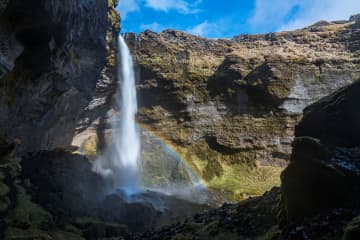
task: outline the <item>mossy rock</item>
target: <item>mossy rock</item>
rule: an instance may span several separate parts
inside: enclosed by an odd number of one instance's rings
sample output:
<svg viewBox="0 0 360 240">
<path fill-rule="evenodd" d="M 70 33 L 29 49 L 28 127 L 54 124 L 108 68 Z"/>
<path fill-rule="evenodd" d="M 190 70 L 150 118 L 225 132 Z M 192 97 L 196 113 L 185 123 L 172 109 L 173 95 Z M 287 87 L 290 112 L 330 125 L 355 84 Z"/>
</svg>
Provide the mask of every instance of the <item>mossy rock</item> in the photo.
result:
<svg viewBox="0 0 360 240">
<path fill-rule="evenodd" d="M 345 229 L 345 231 L 342 240 L 356 240 L 360 239 L 360 216 L 359 216 L 350 221 L 350 222 Z"/>
<path fill-rule="evenodd" d="M 2 213 L 8 209 L 10 205 L 10 203 L 11 203 L 9 198 L 5 197 L 0 197 L 0 213 Z"/>
<path fill-rule="evenodd" d="M 212 178 L 216 177 L 220 177 L 222 176 L 224 171 L 222 167 L 220 162 L 216 159 L 208 159 L 208 163 L 204 170 L 203 177 L 206 181 L 210 181 Z"/>
<path fill-rule="evenodd" d="M 56 231 L 52 233 L 51 232 L 51 237 L 56 240 L 85 240 L 85 239 L 80 232 L 80 234 L 77 234 L 72 232 L 62 231 Z"/>
<path fill-rule="evenodd" d="M 279 239 L 279 237 L 281 233 L 281 231 L 278 226 L 274 226 L 272 227 L 263 235 L 256 238 L 256 240 L 272 240 Z"/>
<path fill-rule="evenodd" d="M 86 239 L 97 239 L 109 237 L 117 237 L 126 236 L 128 230 L 126 226 L 120 224 L 108 222 L 104 222 L 100 220 L 89 217 L 81 217 L 76 219 L 76 223 L 75 224 L 78 228 L 82 230 Z"/>
<path fill-rule="evenodd" d="M 53 239 L 47 232 L 37 229 L 32 228 L 26 229 L 17 228 L 13 227 L 8 227 L 5 232 L 5 240 L 53 240 Z"/>
<path fill-rule="evenodd" d="M 6 196 L 8 194 L 10 190 L 8 186 L 2 182 L 0 180 L 0 197 Z"/>
<path fill-rule="evenodd" d="M 14 228 L 25 229 L 48 229 L 53 223 L 51 214 L 46 211 L 41 207 L 31 201 L 31 197 L 27 194 L 25 189 L 21 186 L 17 186 L 16 207 L 10 211 L 8 215 L 5 219 L 7 225 Z"/>
<path fill-rule="evenodd" d="M 98 140 L 97 136 L 90 136 L 83 144 L 83 149 L 84 153 L 88 156 L 96 156 L 98 153 Z"/>
</svg>

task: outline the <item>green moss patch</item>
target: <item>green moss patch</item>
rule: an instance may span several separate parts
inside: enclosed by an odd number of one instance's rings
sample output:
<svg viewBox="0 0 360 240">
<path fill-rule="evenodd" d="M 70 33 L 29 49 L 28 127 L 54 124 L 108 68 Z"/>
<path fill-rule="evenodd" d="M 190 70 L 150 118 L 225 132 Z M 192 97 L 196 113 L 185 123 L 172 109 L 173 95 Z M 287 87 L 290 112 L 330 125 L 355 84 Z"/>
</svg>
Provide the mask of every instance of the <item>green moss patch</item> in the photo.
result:
<svg viewBox="0 0 360 240">
<path fill-rule="evenodd" d="M 280 186 L 280 175 L 282 168 L 266 166 L 262 167 L 255 168 L 251 168 L 244 164 L 238 164 L 234 165 L 223 165 L 223 175 L 219 177 L 217 176 L 208 182 L 208 186 L 215 189 L 225 193 L 230 199 L 235 200 L 242 200 L 247 198 L 251 196 L 257 196 L 261 195 L 275 186 Z"/>
<path fill-rule="evenodd" d="M 360 216 L 359 216 L 355 218 L 347 225 L 344 235 L 342 239 L 345 240 L 351 240 L 360 239 Z"/>
<path fill-rule="evenodd" d="M 5 233 L 6 239 L 23 239 L 24 236 L 29 237 L 26 239 L 52 239 L 45 231 L 50 228 L 53 222 L 52 217 L 49 213 L 39 206 L 31 201 L 31 197 L 27 194 L 25 189 L 18 185 L 17 188 L 16 207 L 10 211 L 8 215 L 5 219 L 5 221 L 8 227 Z"/>
</svg>

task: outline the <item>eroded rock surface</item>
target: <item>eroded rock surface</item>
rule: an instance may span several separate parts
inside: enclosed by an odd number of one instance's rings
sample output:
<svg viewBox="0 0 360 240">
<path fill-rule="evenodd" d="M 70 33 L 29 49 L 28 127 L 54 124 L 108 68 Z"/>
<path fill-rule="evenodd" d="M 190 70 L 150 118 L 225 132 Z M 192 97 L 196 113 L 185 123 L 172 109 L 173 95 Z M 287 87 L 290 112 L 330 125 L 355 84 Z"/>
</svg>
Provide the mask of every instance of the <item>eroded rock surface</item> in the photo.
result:
<svg viewBox="0 0 360 240">
<path fill-rule="evenodd" d="M 234 205 L 225 204 L 221 208 L 196 215 L 182 223 L 176 224 L 146 233 L 135 239 L 191 239 L 195 238 L 200 240 L 211 239 L 253 239 L 276 240 L 295 239 L 354 240 L 359 238 L 360 228 L 359 220 L 360 212 L 359 198 L 360 190 L 360 156 L 358 138 L 353 137 L 359 124 L 357 106 L 360 101 L 359 80 L 355 83 L 313 104 L 304 111 L 304 117 L 297 127 L 296 137 L 292 144 L 293 148 L 289 165 L 281 175 L 281 187 L 272 189 L 261 197 L 253 198 Z"/>
<path fill-rule="evenodd" d="M 128 33 L 127 40 L 137 58 L 140 74 L 138 85 L 138 92 L 140 103 L 139 120 L 145 127 L 175 146 L 177 151 L 183 155 L 207 181 L 210 186 L 215 186 L 215 181 L 223 180 L 225 188 L 235 191 L 227 179 L 234 177 L 228 170 L 237 168 L 244 169 L 241 164 L 252 167 L 272 167 L 262 171 L 278 174 L 281 168 L 287 165 L 290 155 L 295 126 L 301 118 L 302 110 L 310 104 L 342 87 L 350 84 L 360 77 L 359 64 L 359 29 L 356 16 L 347 21 L 328 22 L 323 21 L 300 30 L 260 35 L 242 35 L 229 39 L 205 39 L 174 30 L 167 30 L 159 34 L 150 31 L 146 31 L 137 36 Z M 234 195 L 253 195 L 259 193 L 259 189 L 244 188 Z M 272 178 L 273 184 L 278 184 Z"/>
<path fill-rule="evenodd" d="M 88 127 L 92 122 L 101 118 L 109 107 L 109 103 L 115 90 L 114 74 L 116 63 L 116 55 L 117 33 L 119 29 L 119 16 L 115 9 L 116 1 L 51 1 L 45 0 L 34 2 L 20 0 L 2 1 L 0 20 L 0 45 L 1 49 L 0 64 L 0 89 L 1 93 L 0 102 L 0 126 L 12 141 L 21 143 L 19 150 L 26 151 L 36 151 L 40 149 L 69 148 L 76 132 Z"/>
</svg>

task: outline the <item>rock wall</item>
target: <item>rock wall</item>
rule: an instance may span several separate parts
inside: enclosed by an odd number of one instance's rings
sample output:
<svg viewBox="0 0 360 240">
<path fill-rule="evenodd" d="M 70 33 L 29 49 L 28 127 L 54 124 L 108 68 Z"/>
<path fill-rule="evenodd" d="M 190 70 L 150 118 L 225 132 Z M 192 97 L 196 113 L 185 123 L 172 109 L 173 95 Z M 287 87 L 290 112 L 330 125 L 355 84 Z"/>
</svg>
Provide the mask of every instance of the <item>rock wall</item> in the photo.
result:
<svg viewBox="0 0 360 240">
<path fill-rule="evenodd" d="M 238 178 L 228 173 L 237 165 L 256 166 L 260 169 L 266 167 L 272 167 L 266 170 L 278 174 L 280 169 L 288 163 L 295 126 L 301 118 L 303 109 L 308 105 L 342 87 L 350 84 L 360 77 L 359 64 L 360 51 L 359 42 L 360 29 L 353 18 L 348 21 L 330 22 L 322 21 L 306 28 L 294 31 L 257 35 L 242 35 L 229 39 L 207 39 L 172 30 L 167 30 L 159 34 L 150 31 L 146 31 L 137 36 L 128 33 L 128 42 L 137 58 L 140 73 L 138 85 L 138 92 L 140 105 L 139 122 L 148 129 L 172 144 L 197 170 L 208 182 L 211 187 L 224 178 Z"/>
<path fill-rule="evenodd" d="M 109 107 L 109 103 L 115 90 L 114 83 L 116 58 L 117 34 L 119 30 L 119 16 L 115 9 L 117 1 L 82 0 L 70 1 L 62 1 L 42 0 L 35 3 L 23 0 L 1 1 L 0 30 L 0 45 L 1 49 L 0 64 L 0 129 L 9 139 L 18 143 L 20 151 L 35 151 L 40 149 L 69 148 L 75 135 L 96 120 L 99 121 Z"/>
<path fill-rule="evenodd" d="M 110 107 L 116 88 L 115 74 L 116 68 L 117 37 L 120 27 L 120 17 L 116 10 L 117 0 L 40 0 L 36 1 L 16 0 L 0 0 L 0 239 L 93 239 L 103 238 L 110 234 L 119 236 L 126 235 L 126 226 L 112 223 L 131 219 L 122 213 L 122 220 L 112 218 L 105 220 L 101 216 L 110 216 L 115 204 L 103 203 L 105 213 L 98 214 L 97 210 L 104 200 L 104 179 L 91 171 L 91 164 L 86 157 L 70 153 L 80 146 L 72 146 L 74 137 L 89 127 L 95 122 L 100 122 Z M 130 206 L 122 206 L 118 208 L 133 210 Z M 101 128 L 97 128 L 97 135 L 102 136 Z M 120 217 L 119 213 L 114 213 L 114 217 Z M 116 200 L 112 202 L 127 205 Z"/>
<path fill-rule="evenodd" d="M 360 100 L 360 80 L 355 83 L 322 99 L 305 109 L 303 118 L 297 127 L 290 163 L 281 176 L 281 189 L 275 187 L 262 196 L 249 199 L 236 204 L 224 204 L 221 208 L 195 215 L 182 223 L 175 224 L 158 230 L 148 232 L 142 235 L 144 239 L 160 240 L 165 238 L 170 239 L 191 239 L 194 235 L 201 239 L 259 239 L 270 240 L 301 239 L 354 240 L 360 238 L 360 202 L 358 201 L 360 192 L 360 148 L 358 135 L 359 123 L 358 104 Z"/>
<path fill-rule="evenodd" d="M 300 124 L 296 127 L 296 136 L 293 146 L 293 150 L 290 164 L 282 174 L 282 185 L 283 199 L 286 206 L 288 218 L 297 220 L 302 217 L 334 208 L 360 207 L 359 202 L 356 200 L 360 193 L 360 159 L 359 124 L 360 116 L 357 110 L 357 105 L 360 99 L 360 82 L 358 82 L 327 97 L 305 109 L 304 113 L 304 117 Z"/>
</svg>

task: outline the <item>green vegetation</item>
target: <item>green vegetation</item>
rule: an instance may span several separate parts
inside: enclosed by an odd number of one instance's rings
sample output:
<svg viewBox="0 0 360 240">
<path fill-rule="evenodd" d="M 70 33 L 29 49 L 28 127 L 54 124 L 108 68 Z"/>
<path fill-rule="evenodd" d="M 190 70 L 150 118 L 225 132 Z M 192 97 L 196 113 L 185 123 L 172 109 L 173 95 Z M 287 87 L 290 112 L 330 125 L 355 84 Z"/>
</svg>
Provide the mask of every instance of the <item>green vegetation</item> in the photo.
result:
<svg viewBox="0 0 360 240">
<path fill-rule="evenodd" d="M 16 201 L 17 203 L 15 208 L 11 210 L 5 219 L 5 221 L 8 227 L 5 233 L 5 239 L 21 239 L 26 236 L 29 239 L 37 239 L 41 240 L 52 239 L 46 232 L 53 224 L 52 216 L 46 211 L 38 205 L 32 202 L 30 196 L 27 194 L 25 189 L 19 185 L 16 186 L 17 194 Z"/>
<path fill-rule="evenodd" d="M 231 200 L 243 200 L 253 196 L 260 196 L 275 186 L 280 186 L 280 174 L 283 169 L 282 167 L 266 166 L 259 166 L 256 161 L 254 153 L 248 152 L 242 152 L 231 154 L 224 154 L 211 149 L 205 144 L 198 144 L 190 149 L 181 149 L 178 151 L 182 152 L 188 162 L 192 165 L 205 181 L 208 187 L 221 192 L 226 197 Z"/>
<path fill-rule="evenodd" d="M 235 200 L 240 200 L 245 199 L 251 196 L 256 196 L 261 195 L 275 186 L 280 186 L 280 174 L 283 169 L 278 167 L 264 166 L 256 168 L 252 168 L 244 164 L 237 164 L 235 165 L 223 165 L 223 175 L 219 177 L 215 176 L 212 180 L 208 182 L 209 187 L 219 190 L 225 193 L 225 194 L 229 194 L 228 198 Z"/>
<path fill-rule="evenodd" d="M 343 235 L 343 240 L 347 240 L 360 239 L 360 216 L 354 218 L 347 226 L 345 230 L 344 237 Z"/>
<path fill-rule="evenodd" d="M 98 143 L 96 136 L 91 136 L 93 137 L 90 137 L 85 141 L 83 145 L 84 153 L 88 156 L 96 156 L 98 153 L 97 145 Z"/>
</svg>

